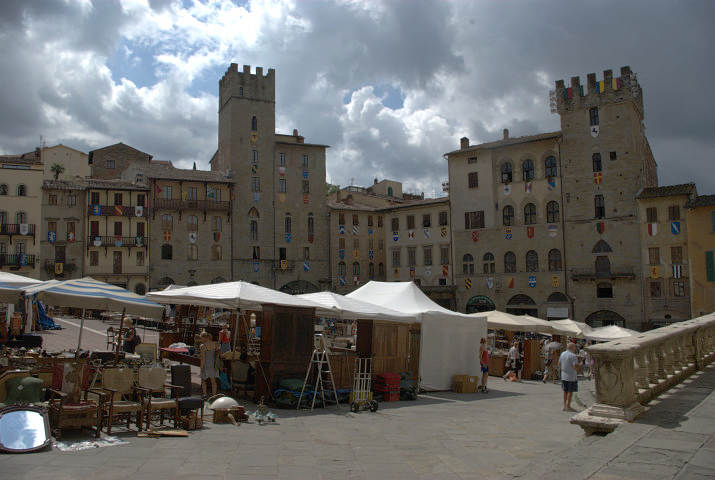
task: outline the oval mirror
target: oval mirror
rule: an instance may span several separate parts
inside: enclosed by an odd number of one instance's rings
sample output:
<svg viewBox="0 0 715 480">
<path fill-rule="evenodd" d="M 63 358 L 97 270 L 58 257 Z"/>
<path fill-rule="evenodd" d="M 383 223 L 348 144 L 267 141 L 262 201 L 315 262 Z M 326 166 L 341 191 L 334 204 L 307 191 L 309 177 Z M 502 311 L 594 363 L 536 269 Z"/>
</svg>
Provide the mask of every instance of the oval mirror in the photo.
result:
<svg viewBox="0 0 715 480">
<path fill-rule="evenodd" d="M 49 425 L 46 413 L 41 408 L 25 406 L 11 406 L 0 411 L 0 450 L 9 453 L 22 453 L 31 452 L 43 449 L 50 445 L 51 441 Z"/>
</svg>

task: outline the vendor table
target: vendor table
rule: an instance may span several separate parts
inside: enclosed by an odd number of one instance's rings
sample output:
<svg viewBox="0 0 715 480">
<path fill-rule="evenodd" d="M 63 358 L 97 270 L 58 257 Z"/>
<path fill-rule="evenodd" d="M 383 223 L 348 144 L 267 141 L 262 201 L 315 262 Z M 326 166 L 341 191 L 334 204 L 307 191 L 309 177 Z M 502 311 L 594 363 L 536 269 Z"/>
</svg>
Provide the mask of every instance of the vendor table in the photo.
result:
<svg viewBox="0 0 715 480">
<path fill-rule="evenodd" d="M 188 354 L 188 349 L 182 348 L 161 348 L 160 351 L 161 358 L 164 358 L 169 360 L 196 366 L 200 366 L 200 358 L 197 356 L 192 356 Z"/>
<path fill-rule="evenodd" d="M 504 355 L 498 354 L 491 354 L 489 361 L 489 375 L 494 376 L 503 376 L 505 373 L 505 366 L 507 357 L 505 353 Z"/>
</svg>

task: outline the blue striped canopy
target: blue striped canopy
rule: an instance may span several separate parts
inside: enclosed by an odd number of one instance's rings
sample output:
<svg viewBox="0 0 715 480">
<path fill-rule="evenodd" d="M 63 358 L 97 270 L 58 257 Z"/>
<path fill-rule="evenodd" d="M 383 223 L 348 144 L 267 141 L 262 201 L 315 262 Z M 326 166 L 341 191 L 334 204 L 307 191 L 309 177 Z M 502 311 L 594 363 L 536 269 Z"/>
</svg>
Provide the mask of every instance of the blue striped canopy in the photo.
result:
<svg viewBox="0 0 715 480">
<path fill-rule="evenodd" d="M 142 316 L 157 318 L 161 317 L 164 307 L 158 304 L 118 286 L 99 281 L 89 277 L 58 282 L 46 282 L 42 284 L 30 287 L 24 289 L 26 296 L 36 295 L 38 299 L 50 305 L 108 311 L 121 311 L 126 309 L 126 313 Z"/>
</svg>

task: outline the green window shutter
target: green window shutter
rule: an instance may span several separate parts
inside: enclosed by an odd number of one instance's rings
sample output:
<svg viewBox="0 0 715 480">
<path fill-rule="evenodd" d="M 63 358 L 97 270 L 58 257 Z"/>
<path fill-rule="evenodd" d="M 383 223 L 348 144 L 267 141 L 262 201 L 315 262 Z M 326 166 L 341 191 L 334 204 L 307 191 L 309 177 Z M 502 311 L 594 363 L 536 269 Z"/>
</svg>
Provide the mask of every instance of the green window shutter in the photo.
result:
<svg viewBox="0 0 715 480">
<path fill-rule="evenodd" d="M 707 251 L 706 254 L 706 269 L 707 281 L 711 282 L 715 281 L 715 251 Z"/>
</svg>

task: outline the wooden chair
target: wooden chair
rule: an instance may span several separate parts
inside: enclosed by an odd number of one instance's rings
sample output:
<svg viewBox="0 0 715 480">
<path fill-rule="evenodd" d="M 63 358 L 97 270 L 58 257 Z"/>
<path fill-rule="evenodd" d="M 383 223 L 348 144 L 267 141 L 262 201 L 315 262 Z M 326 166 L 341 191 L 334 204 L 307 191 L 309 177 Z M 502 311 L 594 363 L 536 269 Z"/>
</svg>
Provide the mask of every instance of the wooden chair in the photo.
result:
<svg viewBox="0 0 715 480">
<path fill-rule="evenodd" d="M 203 407 L 204 403 L 202 397 L 198 396 L 192 396 L 191 370 L 189 365 L 173 365 L 171 368 L 171 384 L 181 388 L 172 389 L 172 393 L 177 400 L 180 411 L 191 410 L 195 410 L 200 411 L 201 418 L 203 421 Z"/>
<path fill-rule="evenodd" d="M 116 334 L 113 327 L 111 326 L 107 328 L 106 333 L 106 347 L 109 349 L 113 349 L 115 342 L 116 338 Z"/>
<path fill-rule="evenodd" d="M 138 370 L 137 388 L 144 390 L 143 404 L 146 415 L 146 429 L 150 430 L 150 423 L 152 412 L 158 411 L 160 415 L 160 425 L 163 425 L 164 417 L 164 411 L 169 410 L 173 412 L 174 420 L 174 427 L 178 429 L 179 411 L 179 405 L 176 394 L 170 394 L 183 388 L 181 387 L 165 383 L 166 373 L 162 367 L 143 367 Z"/>
<path fill-rule="evenodd" d="M 91 370 L 87 364 L 71 362 L 63 362 L 55 365 L 53 372 L 52 388 L 49 388 L 50 398 L 48 402 L 48 408 L 51 428 L 54 436 L 60 440 L 63 429 L 81 429 L 87 427 L 94 428 L 95 437 L 99 437 L 102 425 L 102 410 L 105 397 L 103 392 L 95 389 L 89 389 L 89 382 Z M 89 400 L 88 395 L 89 391 L 97 395 L 97 400 Z"/>
<path fill-rule="evenodd" d="M 103 413 L 104 421 L 106 421 L 107 433 L 111 434 L 112 423 L 116 417 L 126 415 L 127 428 L 130 428 L 132 416 L 135 415 L 136 420 L 136 424 L 138 431 L 142 431 L 142 420 L 144 412 L 144 391 L 135 387 L 133 372 L 130 368 L 110 368 L 103 371 L 103 382 L 102 389 L 108 397 L 104 403 Z M 134 399 L 138 397 L 138 401 Z"/>
<path fill-rule="evenodd" d="M 253 385 L 255 382 L 249 375 L 251 367 L 247 361 L 233 360 L 231 363 L 231 369 L 232 393 L 238 397 L 242 385 L 243 387 L 243 398 L 246 398 L 249 385 Z"/>
</svg>

